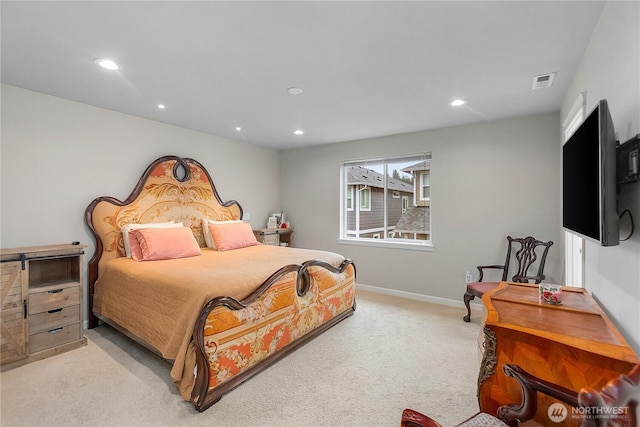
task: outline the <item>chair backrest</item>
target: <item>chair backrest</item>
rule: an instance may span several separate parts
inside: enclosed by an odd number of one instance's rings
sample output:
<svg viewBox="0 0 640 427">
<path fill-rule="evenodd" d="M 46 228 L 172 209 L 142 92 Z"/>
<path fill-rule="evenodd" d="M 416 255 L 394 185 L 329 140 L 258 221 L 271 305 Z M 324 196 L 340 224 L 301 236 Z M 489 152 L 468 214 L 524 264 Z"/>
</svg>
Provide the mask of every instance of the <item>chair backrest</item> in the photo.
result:
<svg viewBox="0 0 640 427">
<path fill-rule="evenodd" d="M 512 253 L 512 249 L 516 250 L 515 254 L 516 264 L 516 272 L 512 277 L 511 281 L 515 282 L 528 283 L 532 281 L 537 284 L 541 282 L 544 278 L 544 267 L 549 249 L 553 244 L 553 241 L 545 242 L 540 241 L 530 236 L 523 238 L 513 238 L 507 235 L 508 247 L 505 263 L 505 267 L 502 279 L 503 281 L 507 280 L 511 257 Z M 542 251 L 537 271 L 535 275 L 529 275 L 528 270 L 536 261 L 538 257 L 537 249 Z M 514 242 L 520 245 L 519 250 L 513 247 Z"/>
<path fill-rule="evenodd" d="M 637 427 L 640 416 L 640 364 L 637 364 L 630 372 L 610 381 L 599 392 L 592 388 L 583 388 L 578 395 L 578 402 L 582 409 L 581 414 L 583 418 L 582 427 L 603 427 L 624 426 Z"/>
</svg>

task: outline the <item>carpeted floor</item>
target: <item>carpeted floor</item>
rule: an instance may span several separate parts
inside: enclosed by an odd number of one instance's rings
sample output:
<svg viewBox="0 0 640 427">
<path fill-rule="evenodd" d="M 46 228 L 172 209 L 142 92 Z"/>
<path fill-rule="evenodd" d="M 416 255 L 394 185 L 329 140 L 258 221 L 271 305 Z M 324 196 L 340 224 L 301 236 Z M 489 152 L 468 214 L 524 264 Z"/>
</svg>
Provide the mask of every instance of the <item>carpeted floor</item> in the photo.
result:
<svg viewBox="0 0 640 427">
<path fill-rule="evenodd" d="M 191 404 L 181 399 L 169 376 L 170 365 L 107 326 L 86 331 L 88 346 L 1 373 L 0 423 L 3 427 L 24 426 L 244 426 L 285 427 L 398 426 L 402 409 L 409 407 L 430 415 L 446 426 L 454 424 L 477 412 L 476 383 L 478 369 L 477 340 L 480 314 L 470 323 L 462 322 L 462 309 L 394 297 L 358 290 L 355 314 L 234 390 L 205 412 L 198 413 Z"/>
</svg>

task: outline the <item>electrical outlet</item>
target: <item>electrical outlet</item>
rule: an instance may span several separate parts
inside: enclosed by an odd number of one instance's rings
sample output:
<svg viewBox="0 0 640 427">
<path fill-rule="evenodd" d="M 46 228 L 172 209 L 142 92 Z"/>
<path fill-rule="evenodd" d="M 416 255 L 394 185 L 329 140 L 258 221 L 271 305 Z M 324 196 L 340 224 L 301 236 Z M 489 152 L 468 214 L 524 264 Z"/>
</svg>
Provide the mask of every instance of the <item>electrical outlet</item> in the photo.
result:
<svg viewBox="0 0 640 427">
<path fill-rule="evenodd" d="M 472 276 L 470 271 L 467 271 L 466 273 L 465 280 L 467 284 L 471 283 L 472 281 Z"/>
</svg>

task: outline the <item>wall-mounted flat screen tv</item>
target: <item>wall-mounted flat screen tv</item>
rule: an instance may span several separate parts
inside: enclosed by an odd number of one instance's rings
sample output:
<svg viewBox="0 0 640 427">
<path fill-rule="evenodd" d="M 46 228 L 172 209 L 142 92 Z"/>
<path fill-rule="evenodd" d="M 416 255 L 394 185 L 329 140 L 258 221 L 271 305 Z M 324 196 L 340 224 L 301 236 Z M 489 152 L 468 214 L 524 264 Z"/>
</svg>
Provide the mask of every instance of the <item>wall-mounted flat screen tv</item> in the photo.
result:
<svg viewBox="0 0 640 427">
<path fill-rule="evenodd" d="M 603 246 L 619 245 L 619 233 L 618 216 L 616 208 L 616 138 L 612 120 L 606 100 L 601 100 L 571 137 L 567 141 L 562 149 L 563 226 L 566 230 L 596 242 Z"/>
</svg>

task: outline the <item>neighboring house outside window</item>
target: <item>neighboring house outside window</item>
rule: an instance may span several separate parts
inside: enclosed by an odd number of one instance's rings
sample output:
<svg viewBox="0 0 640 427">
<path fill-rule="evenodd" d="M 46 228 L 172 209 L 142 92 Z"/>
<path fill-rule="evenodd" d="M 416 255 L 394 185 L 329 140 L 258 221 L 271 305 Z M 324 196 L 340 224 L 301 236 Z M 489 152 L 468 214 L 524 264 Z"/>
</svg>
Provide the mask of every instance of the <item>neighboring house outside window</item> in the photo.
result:
<svg viewBox="0 0 640 427">
<path fill-rule="evenodd" d="M 408 239 L 431 241 L 430 222 L 431 191 L 430 180 L 430 169 L 431 159 L 430 158 L 417 162 L 402 169 L 403 172 L 412 174 L 415 183 L 414 194 L 414 206 L 409 207 L 395 227 L 395 231 L 400 237 Z"/>
<path fill-rule="evenodd" d="M 343 163 L 341 184 L 343 188 L 341 193 L 345 197 L 341 205 L 344 209 L 341 213 L 341 239 L 350 239 L 381 242 L 428 243 L 430 239 L 430 216 L 428 212 L 430 200 L 426 201 L 427 208 L 421 210 L 420 215 L 415 215 L 416 200 L 421 198 L 423 182 L 419 173 L 426 173 L 427 195 L 430 199 L 430 189 L 429 176 L 430 154 L 422 154 L 384 159 Z M 409 227 L 398 230 L 398 225 L 403 225 L 403 218 Z M 406 218 L 408 213 L 414 213 L 410 218 Z M 425 205 L 425 201 L 417 204 Z"/>
</svg>

